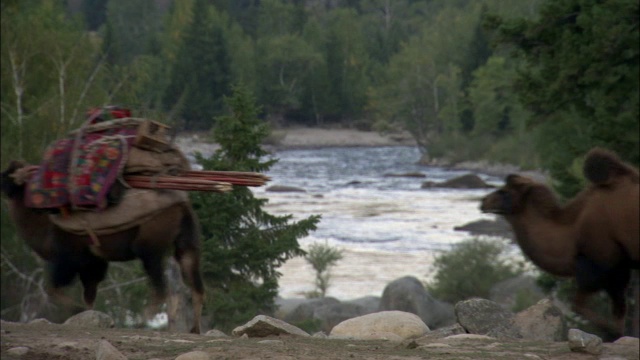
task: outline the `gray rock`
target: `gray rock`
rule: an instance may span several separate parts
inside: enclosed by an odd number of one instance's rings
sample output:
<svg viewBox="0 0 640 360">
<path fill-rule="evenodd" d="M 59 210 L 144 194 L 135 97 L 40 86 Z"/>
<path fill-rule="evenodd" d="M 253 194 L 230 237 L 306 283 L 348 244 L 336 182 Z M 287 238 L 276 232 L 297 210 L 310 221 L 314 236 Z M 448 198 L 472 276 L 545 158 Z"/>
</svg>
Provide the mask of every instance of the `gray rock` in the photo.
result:
<svg viewBox="0 0 640 360">
<path fill-rule="evenodd" d="M 582 352 L 592 354 L 600 354 L 602 351 L 602 339 L 595 335 L 584 332 L 578 329 L 570 329 L 568 333 L 568 344 L 571 351 L 578 352 Z"/>
<path fill-rule="evenodd" d="M 520 338 L 521 336 L 518 331 L 514 326 L 514 314 L 503 308 L 498 304 L 489 300 L 476 298 L 459 302 L 455 306 L 455 312 L 458 322 L 468 333 L 472 334 L 485 335 L 497 338 Z"/>
<path fill-rule="evenodd" d="M 286 307 L 291 308 L 292 304 L 298 304 L 295 308 L 289 311 L 282 319 L 291 324 L 297 325 L 311 321 L 319 326 L 318 329 L 329 333 L 334 326 L 343 321 L 348 319 L 378 311 L 380 301 L 380 297 L 370 296 L 343 302 L 331 297 L 308 299 L 301 300 L 299 299 L 292 300 L 280 299 L 281 308 L 280 315 L 286 312 Z"/>
<path fill-rule="evenodd" d="M 114 322 L 112 318 L 108 315 L 104 313 L 98 311 L 92 310 L 88 310 L 75 315 L 66 320 L 63 325 L 82 327 L 109 328 L 114 327 Z"/>
<path fill-rule="evenodd" d="M 514 320 L 514 325 L 523 338 L 532 340 L 555 341 L 561 341 L 566 340 L 565 336 L 566 330 L 566 322 L 562 313 L 549 299 L 543 299 L 533 306 L 515 315 Z"/>
<path fill-rule="evenodd" d="M 7 350 L 7 354 L 17 357 L 21 357 L 29 353 L 30 349 L 28 347 L 24 347 L 20 346 L 22 347 L 14 347 Z"/>
<path fill-rule="evenodd" d="M 432 297 L 425 289 L 421 282 L 416 278 L 412 276 L 407 276 L 394 280 L 385 287 L 380 303 L 380 311 L 397 310 L 412 313 L 418 315 L 430 329 L 435 329 L 453 324 L 455 321 L 453 306 L 447 303 L 438 300 Z"/>
<path fill-rule="evenodd" d="M 440 183 L 436 183 L 429 181 L 422 184 L 421 188 L 447 188 L 468 189 L 472 189 L 493 188 L 494 186 L 488 184 L 478 176 L 474 174 L 467 174 L 460 176 Z"/>
<path fill-rule="evenodd" d="M 313 319 L 315 310 L 320 307 L 328 305 L 339 304 L 340 301 L 332 297 L 324 297 L 322 298 L 313 298 L 301 303 L 287 316 L 283 319 L 288 323 L 295 324 L 309 319 Z"/>
<path fill-rule="evenodd" d="M 466 334 L 466 331 L 460 324 L 456 323 L 457 324 L 450 325 L 445 327 L 439 328 L 429 332 L 424 336 L 420 339 L 428 340 L 445 338 L 450 336 L 462 334 Z"/>
<path fill-rule="evenodd" d="M 270 192 L 306 192 L 306 190 L 304 189 L 292 186 L 280 185 L 274 185 L 266 188 L 265 191 Z"/>
<path fill-rule="evenodd" d="M 28 322 L 28 325 L 58 325 L 56 324 L 55 324 L 46 319 L 42 318 L 38 318 Z"/>
<path fill-rule="evenodd" d="M 367 313 L 363 307 L 357 304 L 349 303 L 336 303 L 338 304 L 333 304 L 321 306 L 315 309 L 313 315 L 313 319 L 320 321 L 321 331 L 330 332 L 333 327 L 346 320 L 367 314 Z"/>
<path fill-rule="evenodd" d="M 607 343 L 603 344 L 604 348 L 602 355 L 600 355 L 599 360 L 640 359 L 640 342 L 638 338 L 632 337 L 623 337 L 612 343 Z"/>
<path fill-rule="evenodd" d="M 110 343 L 106 340 L 101 340 L 98 345 L 96 352 L 96 360 L 127 360 L 127 357 L 125 356 Z"/>
<path fill-rule="evenodd" d="M 383 176 L 386 177 L 402 177 L 421 178 L 425 178 L 426 176 L 425 174 L 418 172 L 410 172 L 406 173 L 388 173 Z"/>
<path fill-rule="evenodd" d="M 309 334 L 299 328 L 278 319 L 263 315 L 258 315 L 246 324 L 235 328 L 232 332 L 234 336 L 241 336 L 246 335 L 249 337 L 266 337 L 266 336 L 286 334 L 306 337 L 310 336 Z"/>
<path fill-rule="evenodd" d="M 352 300 L 346 301 L 347 303 L 359 305 L 363 308 L 364 314 L 374 313 L 379 311 L 380 306 L 381 298 L 376 296 L 364 296 L 366 297 L 357 298 Z"/>
<path fill-rule="evenodd" d="M 282 298 L 278 297 L 275 301 L 275 306 L 276 304 L 277 309 L 274 314 L 274 317 L 286 321 L 286 318 L 301 304 L 309 301 L 309 299 L 303 298 Z"/>
<path fill-rule="evenodd" d="M 505 221 L 502 217 L 496 217 L 496 220 L 478 220 L 459 226 L 454 227 L 454 231 L 466 231 L 473 235 L 478 235 L 495 236 L 510 239 L 515 239 L 514 233 L 510 224 Z"/>
<path fill-rule="evenodd" d="M 175 360 L 210 360 L 211 358 L 208 353 L 201 351 L 193 351 L 186 353 L 182 354 L 175 358 Z"/>
<path fill-rule="evenodd" d="M 527 301 L 529 306 L 536 304 L 539 301 L 545 298 L 545 294 L 536 283 L 536 279 L 532 276 L 523 274 L 509 279 L 504 280 L 496 284 L 490 289 L 489 300 L 496 302 L 504 307 L 505 309 L 513 311 L 518 311 L 523 309 L 522 307 L 517 310 L 514 308 L 518 305 L 518 302 Z"/>
<path fill-rule="evenodd" d="M 217 338 L 221 338 L 228 337 L 225 333 L 221 331 L 216 329 L 213 329 L 206 332 L 205 335 L 206 336 Z"/>
<path fill-rule="evenodd" d="M 337 338 L 345 338 L 361 340 L 383 339 L 393 341 L 401 341 L 421 337 L 429 331 L 428 327 L 417 315 L 405 312 L 397 311 L 385 311 L 376 313 L 369 314 L 347 320 L 335 326 L 330 333 L 330 337 Z"/>
<path fill-rule="evenodd" d="M 313 334 L 312 337 L 317 338 L 325 339 L 329 337 L 328 336 L 325 332 L 321 331 L 320 331 Z"/>
</svg>

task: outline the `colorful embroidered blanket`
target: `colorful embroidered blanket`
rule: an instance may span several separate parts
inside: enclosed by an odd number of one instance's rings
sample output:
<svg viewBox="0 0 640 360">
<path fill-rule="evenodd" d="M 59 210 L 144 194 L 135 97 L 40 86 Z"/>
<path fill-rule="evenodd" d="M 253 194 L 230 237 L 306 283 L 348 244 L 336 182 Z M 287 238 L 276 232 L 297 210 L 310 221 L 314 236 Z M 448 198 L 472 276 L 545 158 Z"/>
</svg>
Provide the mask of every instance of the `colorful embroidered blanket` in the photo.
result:
<svg viewBox="0 0 640 360">
<path fill-rule="evenodd" d="M 58 141 L 49 146 L 45 153 L 44 158 L 37 172 L 31 179 L 26 189 L 26 206 L 36 208 L 56 208 L 67 207 L 101 210 L 107 207 L 107 193 L 116 180 L 126 161 L 126 156 L 135 138 L 136 128 L 126 127 L 82 134 L 77 140 L 75 135 Z M 79 141 L 75 154 L 74 147 L 75 141 Z"/>
</svg>

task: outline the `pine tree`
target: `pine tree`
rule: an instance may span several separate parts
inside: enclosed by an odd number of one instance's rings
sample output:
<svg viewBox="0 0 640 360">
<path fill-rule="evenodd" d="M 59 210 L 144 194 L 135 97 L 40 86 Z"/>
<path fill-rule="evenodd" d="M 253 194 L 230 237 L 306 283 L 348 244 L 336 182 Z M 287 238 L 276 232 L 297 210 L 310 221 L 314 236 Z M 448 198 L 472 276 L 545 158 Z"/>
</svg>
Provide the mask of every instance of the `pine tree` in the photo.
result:
<svg viewBox="0 0 640 360">
<path fill-rule="evenodd" d="M 228 94 L 231 81 L 231 63 L 228 46 L 221 18 L 212 6 L 208 4 L 206 0 L 196 0 L 194 4 L 192 21 L 185 34 L 181 48 L 171 73 L 171 80 L 164 96 L 164 104 L 167 109 L 172 109 L 176 103 L 183 102 L 183 107 L 180 112 L 185 122 L 184 128 L 188 129 L 207 130 L 211 128 L 214 117 L 222 114 L 224 106 L 222 98 Z"/>
<path fill-rule="evenodd" d="M 274 299 L 277 294 L 279 273 L 276 269 L 291 257 L 305 255 L 297 240 L 315 229 L 320 216 L 314 216 L 292 223 L 292 216 L 273 216 L 262 209 L 268 200 L 255 198 L 251 190 L 245 187 L 237 187 L 231 192 L 223 194 L 192 193 L 192 200 L 201 222 L 203 239 L 202 264 L 203 276 L 208 289 L 206 310 L 213 322 L 209 326 L 227 330 L 257 315 L 274 311 Z M 230 111 L 229 115 L 217 117 L 213 138 L 221 147 L 208 159 L 198 156 L 198 162 L 207 170 L 266 172 L 277 160 L 262 160 L 268 153 L 261 148 L 261 142 L 269 133 L 268 126 L 258 118 L 259 111 L 252 96 L 242 85 L 233 89 L 232 97 L 225 99 Z"/>
</svg>

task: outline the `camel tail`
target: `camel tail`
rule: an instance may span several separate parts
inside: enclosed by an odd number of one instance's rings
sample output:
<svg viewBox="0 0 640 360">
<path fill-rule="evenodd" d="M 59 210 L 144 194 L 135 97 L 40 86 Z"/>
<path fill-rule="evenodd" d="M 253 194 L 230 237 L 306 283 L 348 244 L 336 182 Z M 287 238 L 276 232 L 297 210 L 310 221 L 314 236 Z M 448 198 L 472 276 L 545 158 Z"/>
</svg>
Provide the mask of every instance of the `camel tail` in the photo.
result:
<svg viewBox="0 0 640 360">
<path fill-rule="evenodd" d="M 185 211 L 181 223 L 181 230 L 180 234 L 176 240 L 174 257 L 180 266 L 182 275 L 185 283 L 201 297 L 204 296 L 204 288 L 200 268 L 201 246 L 201 233 L 199 221 L 193 209 L 190 204 L 185 204 Z"/>
<path fill-rule="evenodd" d="M 633 178 L 635 182 L 638 182 L 638 170 L 620 160 L 620 159 L 614 152 L 600 148 L 594 148 L 586 155 L 583 170 L 584 175 L 592 184 L 600 186 L 605 186 L 610 185 L 615 178 L 623 176 L 629 176 Z"/>
<path fill-rule="evenodd" d="M 200 252 L 201 244 L 201 238 L 200 225 L 196 215 L 193 209 L 189 204 L 185 204 L 185 211 L 181 223 L 181 230 L 180 235 L 176 241 L 176 247 L 179 249 Z"/>
</svg>

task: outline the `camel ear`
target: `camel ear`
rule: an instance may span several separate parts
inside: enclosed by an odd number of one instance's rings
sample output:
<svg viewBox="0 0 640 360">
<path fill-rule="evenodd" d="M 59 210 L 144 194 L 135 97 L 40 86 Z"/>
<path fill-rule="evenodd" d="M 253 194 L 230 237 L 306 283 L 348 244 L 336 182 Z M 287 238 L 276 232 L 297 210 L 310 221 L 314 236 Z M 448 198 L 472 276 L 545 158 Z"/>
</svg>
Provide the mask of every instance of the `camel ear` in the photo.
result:
<svg viewBox="0 0 640 360">
<path fill-rule="evenodd" d="M 508 187 L 518 189 L 525 189 L 529 187 L 533 184 L 533 181 L 530 179 L 517 174 L 510 174 L 506 177 L 505 182 L 505 186 Z"/>
</svg>

